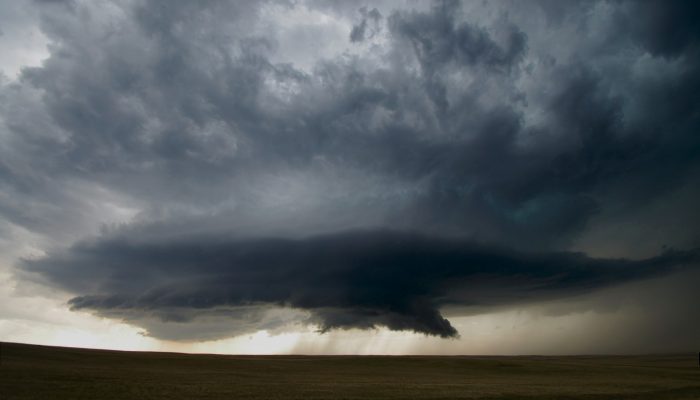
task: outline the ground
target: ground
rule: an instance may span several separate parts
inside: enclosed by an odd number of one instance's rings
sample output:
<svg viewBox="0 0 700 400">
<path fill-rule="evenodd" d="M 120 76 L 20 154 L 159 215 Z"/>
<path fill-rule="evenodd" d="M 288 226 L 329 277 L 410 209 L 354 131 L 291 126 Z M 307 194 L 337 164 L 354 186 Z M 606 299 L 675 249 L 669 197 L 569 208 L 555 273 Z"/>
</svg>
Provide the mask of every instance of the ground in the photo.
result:
<svg viewBox="0 0 700 400">
<path fill-rule="evenodd" d="M 270 399 L 590 399 L 700 399 L 700 371 L 697 354 L 642 356 L 494 357 L 454 356 L 237 356 L 141 352 L 124 352 L 53 347 L 8 343 L 0 343 L 0 399 Z"/>
</svg>

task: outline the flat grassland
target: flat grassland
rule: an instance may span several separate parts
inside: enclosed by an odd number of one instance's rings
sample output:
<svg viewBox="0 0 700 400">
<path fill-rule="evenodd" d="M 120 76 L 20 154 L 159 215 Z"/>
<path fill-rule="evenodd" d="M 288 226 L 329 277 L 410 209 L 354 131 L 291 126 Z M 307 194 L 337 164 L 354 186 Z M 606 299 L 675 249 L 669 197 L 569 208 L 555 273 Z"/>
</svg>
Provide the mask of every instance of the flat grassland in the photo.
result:
<svg viewBox="0 0 700 400">
<path fill-rule="evenodd" d="M 700 399 L 700 369 L 696 354 L 647 356 L 493 357 L 457 356 L 237 356 L 94 350 L 0 343 L 0 399 L 283 399 L 656 399 Z"/>
</svg>

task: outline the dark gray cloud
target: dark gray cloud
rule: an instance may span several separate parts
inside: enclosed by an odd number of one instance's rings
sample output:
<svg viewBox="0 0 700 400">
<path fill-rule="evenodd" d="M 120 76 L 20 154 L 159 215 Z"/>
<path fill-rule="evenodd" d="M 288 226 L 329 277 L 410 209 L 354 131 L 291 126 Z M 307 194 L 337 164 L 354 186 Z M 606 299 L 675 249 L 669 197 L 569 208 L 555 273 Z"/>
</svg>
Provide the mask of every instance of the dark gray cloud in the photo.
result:
<svg viewBox="0 0 700 400">
<path fill-rule="evenodd" d="M 358 10 L 361 16 L 361 20 L 358 24 L 354 25 L 350 33 L 350 42 L 360 42 L 366 39 L 370 39 L 377 35 L 381 27 L 380 22 L 381 24 L 382 17 L 381 13 L 375 8 L 368 11 L 366 7 L 363 7 Z"/>
<path fill-rule="evenodd" d="M 700 37 L 700 6 L 692 2 L 677 1 L 665 2 L 659 0 L 637 2 L 632 5 L 635 19 L 626 21 L 632 28 L 633 33 L 637 35 L 645 46 L 652 54 L 672 57 L 681 55 L 690 47 L 694 47 L 697 52 L 697 42 Z"/>
<path fill-rule="evenodd" d="M 23 262 L 23 269 L 79 296 L 70 300 L 71 308 L 91 310 L 132 320 L 145 314 L 164 320 L 180 320 L 199 310 L 210 311 L 225 307 L 268 306 L 287 307 L 309 311 L 322 329 L 384 326 L 394 330 L 408 330 L 446 337 L 456 336 L 457 332 L 438 310 L 445 305 L 489 306 L 520 303 L 575 295 L 633 280 L 667 274 L 699 260 L 699 252 L 669 252 L 647 260 L 593 259 L 579 253 L 525 253 L 458 240 L 386 231 L 358 231 L 300 239 L 233 239 L 221 237 L 182 238 L 168 241 L 145 242 L 123 237 L 78 244 L 62 254 L 53 254 L 47 259 Z"/>
<path fill-rule="evenodd" d="M 388 19 L 387 66 L 338 59 L 319 63 L 311 76 L 291 65 L 270 63 L 275 39 L 252 33 L 258 11 L 252 6 L 212 2 L 207 8 L 156 3 L 121 9 L 120 25 L 88 24 L 76 12 L 45 15 L 43 29 L 57 44 L 44 66 L 25 70 L 20 85 L 8 86 L 6 121 L 12 135 L 6 152 L 22 150 L 22 161 L 32 159 L 32 171 L 55 180 L 75 179 L 99 184 L 136 199 L 146 207 L 180 207 L 214 211 L 222 204 L 258 207 L 259 198 L 278 188 L 252 194 L 246 182 L 291 170 L 314 179 L 331 169 L 394 184 L 401 197 L 346 185 L 347 197 L 360 204 L 352 213 L 382 215 L 382 225 L 472 234 L 481 238 L 516 245 L 526 236 L 536 246 L 558 246 L 578 233 L 607 196 L 624 195 L 628 188 L 618 191 L 630 178 L 639 180 L 640 200 L 676 176 L 679 182 L 697 159 L 696 119 L 689 111 L 696 102 L 696 67 L 687 59 L 687 71 L 656 83 L 630 82 L 629 97 L 614 93 L 605 71 L 582 60 L 541 65 L 544 91 L 527 96 L 517 88 L 517 82 L 529 80 L 528 35 L 507 19 L 485 26 L 461 19 L 457 2 L 439 3 L 427 11 L 394 11 Z M 628 121 L 625 104 L 669 96 L 675 86 L 684 88 L 653 121 Z M 32 115 L 14 112 L 20 105 L 11 92 L 31 92 Z M 547 118 L 538 125 L 526 124 L 530 108 L 542 107 Z M 29 181 L 21 169 L 8 166 L 7 182 Z M 30 198 L 65 203 L 56 192 Z M 326 231 L 347 228 L 331 220 Z M 43 190 L 46 184 L 34 184 L 35 190 Z"/>
<path fill-rule="evenodd" d="M 609 273 L 606 261 L 566 253 L 583 237 L 591 239 L 624 217 L 640 227 L 662 218 L 643 211 L 668 199 L 686 206 L 671 213 L 690 216 L 699 191 L 693 186 L 700 167 L 700 60 L 696 6 L 688 2 L 537 2 L 537 7 L 524 7 L 521 2 L 453 2 L 343 6 L 334 3 L 234 2 L 109 2 L 102 8 L 88 2 L 71 1 L 69 7 L 34 3 L 50 47 L 42 65 L 23 69 L 18 79 L 0 81 L 0 232 L 26 231 L 41 238 L 47 258 L 21 264 L 78 297 L 71 304 L 105 313 L 125 309 L 123 317 L 144 326 L 156 316 L 182 314 L 188 321 L 213 310 L 237 320 L 268 321 L 266 311 L 239 313 L 230 309 L 244 304 L 285 305 L 310 311 L 323 328 L 378 325 L 450 336 L 454 333 L 438 309 L 449 302 L 444 285 L 494 270 L 494 299 L 506 296 L 502 287 L 520 273 L 527 284 L 553 278 L 552 287 L 533 292 L 535 297 L 566 288 L 551 263 L 562 262 L 573 292 L 653 275 L 635 268 L 668 259 L 669 254 L 644 262 L 623 261 Z M 329 284 L 343 285 L 333 297 L 312 279 L 327 279 L 315 266 L 326 250 L 335 264 L 355 245 L 368 253 L 369 265 L 350 261 Z M 427 244 L 411 278 L 393 260 L 388 267 L 371 257 L 403 257 L 391 244 L 394 236 Z M 483 269 L 420 272 L 430 257 L 475 257 L 474 251 L 486 251 Z M 660 233 L 648 243 L 699 247 L 697 222 L 688 217 L 688 227 L 671 243 Z M 314 13 L 326 13 L 314 30 L 342 30 L 339 36 L 293 36 L 291 25 L 311 25 Z M 222 278 L 232 262 L 238 275 L 251 268 L 249 288 Z M 178 282 L 169 282 L 163 265 L 174 262 Z M 278 274 L 286 276 L 274 293 L 265 291 Z M 468 237 L 463 249 L 442 237 Z M 509 251 L 483 250 L 471 242 L 488 243 Z M 275 251 L 294 261 L 287 271 Z M 367 275 L 376 270 L 382 279 L 372 286 Z M 382 229 L 419 235 L 378 234 Z M 93 244 L 70 245 L 98 235 Z M 331 56 L 314 48 L 339 49 Z M 201 293 L 213 293 L 211 308 Z M 394 285 L 403 282 L 409 290 L 400 292 Z M 230 328 L 210 326 L 210 331 L 223 332 Z M 527 261 L 531 251 L 542 260 Z M 313 43 L 301 47 L 298 37 Z M 189 297 L 196 305 L 179 304 Z M 461 295 L 474 288 L 465 283 Z"/>
<path fill-rule="evenodd" d="M 498 70 L 508 69 L 522 60 L 526 48 L 527 36 L 512 25 L 498 28 L 504 29 L 505 43 L 501 46 L 494 40 L 486 29 L 473 23 L 460 23 L 455 20 L 455 15 L 459 8 L 459 2 L 443 2 L 435 5 L 430 13 L 421 12 L 397 13 L 391 16 L 389 23 L 394 33 L 408 40 L 413 48 L 422 66 L 424 75 L 429 78 L 436 73 L 435 69 L 449 63 L 460 65 L 473 66 L 479 64 Z"/>
</svg>

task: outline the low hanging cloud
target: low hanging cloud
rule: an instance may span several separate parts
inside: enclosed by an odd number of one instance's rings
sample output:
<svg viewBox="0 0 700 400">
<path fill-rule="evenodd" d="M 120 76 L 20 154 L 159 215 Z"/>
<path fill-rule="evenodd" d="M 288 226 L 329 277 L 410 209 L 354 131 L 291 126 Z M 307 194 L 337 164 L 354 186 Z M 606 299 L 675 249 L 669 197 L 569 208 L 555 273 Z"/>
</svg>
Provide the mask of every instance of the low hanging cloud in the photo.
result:
<svg viewBox="0 0 700 400">
<path fill-rule="evenodd" d="M 167 321 L 187 320 L 197 313 L 227 315 L 220 310 L 239 308 L 238 315 L 248 310 L 286 307 L 311 313 L 306 322 L 318 324 L 321 329 L 386 327 L 392 330 L 406 330 L 452 338 L 459 334 L 439 312 L 443 306 L 476 306 L 515 305 L 546 299 L 556 299 L 589 292 L 630 281 L 665 275 L 700 260 L 698 251 L 670 251 L 647 260 L 595 259 L 579 253 L 524 253 L 462 240 L 388 231 L 357 231 L 299 239 L 202 237 L 150 242 L 121 237 L 77 244 L 67 251 L 43 259 L 23 262 L 23 270 L 77 295 L 68 302 L 75 310 L 88 310 L 133 321 L 146 316 Z M 229 318 L 235 317 L 237 311 L 231 311 Z M 255 320 L 249 310 L 248 321 Z"/>
</svg>

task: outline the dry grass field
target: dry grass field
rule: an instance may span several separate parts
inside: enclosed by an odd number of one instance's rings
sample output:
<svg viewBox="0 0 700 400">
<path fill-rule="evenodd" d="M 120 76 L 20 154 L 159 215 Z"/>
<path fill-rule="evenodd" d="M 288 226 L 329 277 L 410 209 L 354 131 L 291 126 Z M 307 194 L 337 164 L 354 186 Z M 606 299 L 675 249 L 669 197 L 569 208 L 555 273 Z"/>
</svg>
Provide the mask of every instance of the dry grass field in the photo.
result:
<svg viewBox="0 0 700 400">
<path fill-rule="evenodd" d="M 700 399 L 700 370 L 696 354 L 647 356 L 507 357 L 357 356 L 233 356 L 91 350 L 2 343 L 0 367 L 0 399 L 239 399 L 655 399 Z"/>
</svg>

